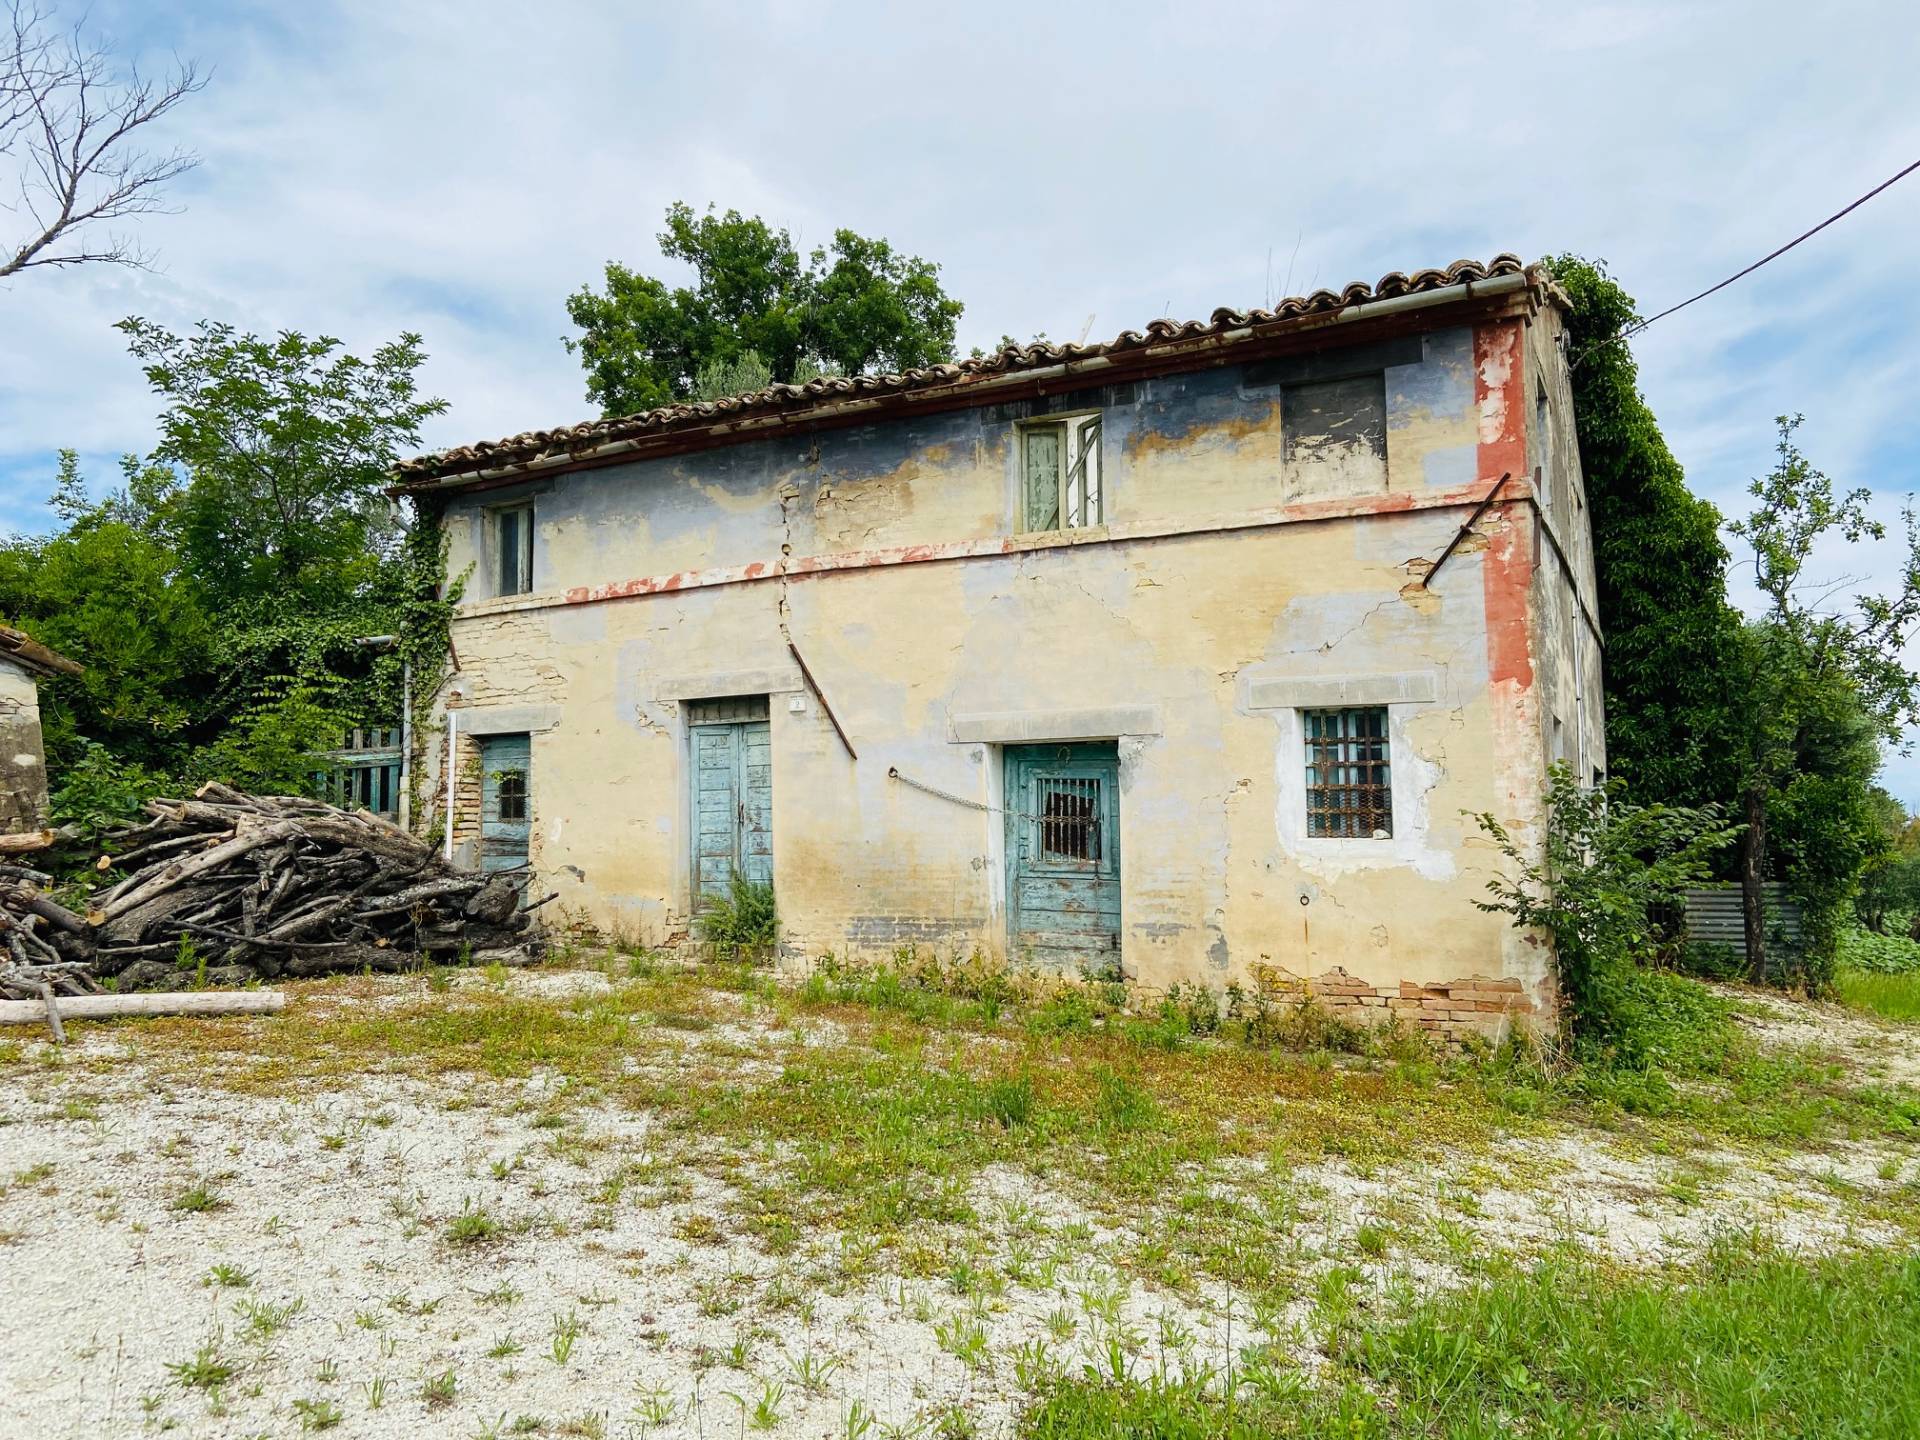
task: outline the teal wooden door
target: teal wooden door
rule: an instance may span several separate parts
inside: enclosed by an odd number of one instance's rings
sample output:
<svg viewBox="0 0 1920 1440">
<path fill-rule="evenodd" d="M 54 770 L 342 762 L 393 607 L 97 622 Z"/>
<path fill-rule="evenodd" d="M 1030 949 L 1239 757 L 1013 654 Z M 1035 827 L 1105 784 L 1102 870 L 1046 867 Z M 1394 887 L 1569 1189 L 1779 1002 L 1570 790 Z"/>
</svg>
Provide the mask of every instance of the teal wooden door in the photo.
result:
<svg viewBox="0 0 1920 1440">
<path fill-rule="evenodd" d="M 482 772 L 481 869 L 487 871 L 508 870 L 523 866 L 528 862 L 531 794 L 530 737 L 525 734 L 486 736 L 481 739 Z"/>
<path fill-rule="evenodd" d="M 754 714 L 751 704 L 708 702 L 708 708 L 694 712 L 705 720 L 690 727 L 692 747 L 693 876 L 696 896 L 726 894 L 731 876 L 736 870 L 750 883 L 772 883 L 770 730 L 764 700 L 759 701 L 756 718 L 715 720 L 703 718 L 728 712 Z"/>
<path fill-rule="evenodd" d="M 1113 971 L 1118 968 L 1120 941 L 1120 874 L 1117 745 L 1111 741 L 1008 747 L 1005 756 L 1010 939 L 1012 953 L 1045 968 L 1068 973 Z"/>
</svg>

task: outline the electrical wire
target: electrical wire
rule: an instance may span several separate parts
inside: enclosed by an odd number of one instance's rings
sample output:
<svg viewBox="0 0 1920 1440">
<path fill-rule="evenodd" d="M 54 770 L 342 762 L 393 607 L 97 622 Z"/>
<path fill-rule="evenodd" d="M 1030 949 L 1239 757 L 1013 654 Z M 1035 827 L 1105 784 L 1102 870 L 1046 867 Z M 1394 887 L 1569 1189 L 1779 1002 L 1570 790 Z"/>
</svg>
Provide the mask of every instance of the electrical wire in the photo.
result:
<svg viewBox="0 0 1920 1440">
<path fill-rule="evenodd" d="M 1920 168 L 1920 160 L 1916 160 L 1821 222 L 1744 268 L 1707 289 L 1652 316 L 1629 325 L 1607 339 L 1595 342 L 1581 351 L 1571 364 L 1576 366 L 1594 351 L 1616 342 L 1630 339 L 1655 323 L 1737 282 L 1819 233 Z"/>
</svg>

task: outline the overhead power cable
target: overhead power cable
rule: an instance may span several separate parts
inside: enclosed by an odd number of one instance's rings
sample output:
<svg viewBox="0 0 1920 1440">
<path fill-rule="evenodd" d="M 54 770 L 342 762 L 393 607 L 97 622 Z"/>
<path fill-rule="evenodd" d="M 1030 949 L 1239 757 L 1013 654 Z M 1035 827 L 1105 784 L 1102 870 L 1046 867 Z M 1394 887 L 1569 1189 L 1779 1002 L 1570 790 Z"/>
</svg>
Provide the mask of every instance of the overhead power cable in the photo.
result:
<svg viewBox="0 0 1920 1440">
<path fill-rule="evenodd" d="M 1710 287 L 1650 317 L 1634 322 L 1607 339 L 1590 344 L 1571 362 L 1576 366 L 1595 350 L 1612 343 L 1629 339 L 1655 323 L 1741 280 L 1819 233 L 1920 168 L 1920 160 L 1916 160 L 1841 209 L 1773 251 Z"/>
</svg>

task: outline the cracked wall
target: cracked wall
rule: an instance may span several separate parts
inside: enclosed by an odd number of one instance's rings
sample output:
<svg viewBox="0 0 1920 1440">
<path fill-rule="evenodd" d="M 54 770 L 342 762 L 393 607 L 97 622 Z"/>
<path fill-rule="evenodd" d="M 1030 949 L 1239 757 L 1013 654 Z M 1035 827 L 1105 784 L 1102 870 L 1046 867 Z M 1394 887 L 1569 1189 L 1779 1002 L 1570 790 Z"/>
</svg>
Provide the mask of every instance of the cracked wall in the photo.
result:
<svg viewBox="0 0 1920 1440">
<path fill-rule="evenodd" d="M 1144 715 L 1120 734 L 1122 959 L 1129 977 L 1153 986 L 1196 979 L 1217 989 L 1265 965 L 1304 978 L 1342 973 L 1348 987 L 1460 987 L 1475 976 L 1518 982 L 1526 1006 L 1551 1002 L 1546 954 L 1477 909 L 1493 856 L 1464 813 L 1491 810 L 1524 834 L 1537 825 L 1551 709 L 1598 718 L 1573 704 L 1572 593 L 1541 560 L 1531 495 L 1535 377 L 1563 390 L 1550 334 L 1523 316 L 1420 336 L 1413 360 L 1384 368 L 1384 461 L 1365 485 L 1345 456 L 1284 453 L 1286 385 L 1237 365 L 1092 391 L 567 474 L 484 502 L 536 499 L 535 595 L 466 604 L 453 626 L 467 723 L 534 715 L 533 866 L 577 916 L 662 944 L 685 932 L 691 887 L 684 699 L 701 691 L 771 696 L 774 867 L 787 945 L 795 955 L 886 952 L 901 944 L 1003 950 L 1006 876 L 999 814 L 1000 748 L 954 737 L 967 716 Z M 1308 839 L 1301 709 L 1340 695 L 1390 708 L 1396 829 L 1390 842 Z M 1048 407 L 1103 405 L 1108 525 L 1059 537 L 1008 538 L 1018 500 L 1011 427 Z M 453 574 L 479 558 L 486 504 L 472 498 L 449 510 Z M 1516 479 L 1434 580 L 1421 584 L 1477 499 L 1505 469 Z M 1577 457 L 1563 446 L 1546 465 L 1581 546 Z M 785 648 L 790 633 L 860 753 L 851 761 Z M 970 802 L 942 799 L 888 778 L 891 769 Z M 1597 708 L 1598 653 L 1582 700 Z M 426 742 L 428 794 L 438 769 Z"/>
</svg>

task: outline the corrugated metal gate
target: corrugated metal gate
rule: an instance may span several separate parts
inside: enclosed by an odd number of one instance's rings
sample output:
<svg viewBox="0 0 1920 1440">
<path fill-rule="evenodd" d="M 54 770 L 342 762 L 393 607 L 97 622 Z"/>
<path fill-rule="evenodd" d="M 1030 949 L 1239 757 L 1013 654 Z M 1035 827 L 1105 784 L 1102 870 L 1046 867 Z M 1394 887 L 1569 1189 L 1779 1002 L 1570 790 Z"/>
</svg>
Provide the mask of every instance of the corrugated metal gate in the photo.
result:
<svg viewBox="0 0 1920 1440">
<path fill-rule="evenodd" d="M 1066 972 L 1109 969 L 1119 960 L 1120 903 L 1117 745 L 1112 742 L 1006 747 L 1005 758 L 1010 937 L 1012 953 L 1050 969 Z"/>
<path fill-rule="evenodd" d="M 693 871 L 696 896 L 725 894 L 735 870 L 752 883 L 771 884 L 771 758 L 767 697 L 761 696 L 689 702 L 688 713 L 693 760 Z"/>
<path fill-rule="evenodd" d="M 1732 883 L 1693 888 L 1685 891 L 1685 928 L 1690 942 L 1725 945 L 1744 959 L 1746 952 L 1742 887 Z M 1782 933 L 1789 943 L 1798 943 L 1802 933 L 1802 914 L 1799 904 L 1789 897 L 1781 882 L 1765 882 L 1762 887 L 1769 934 Z"/>
</svg>

